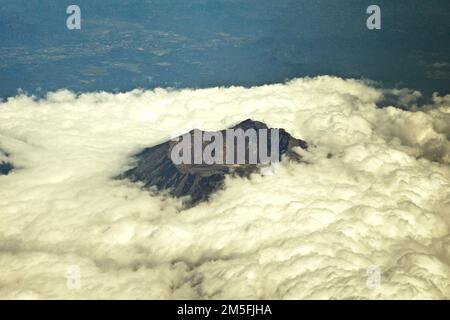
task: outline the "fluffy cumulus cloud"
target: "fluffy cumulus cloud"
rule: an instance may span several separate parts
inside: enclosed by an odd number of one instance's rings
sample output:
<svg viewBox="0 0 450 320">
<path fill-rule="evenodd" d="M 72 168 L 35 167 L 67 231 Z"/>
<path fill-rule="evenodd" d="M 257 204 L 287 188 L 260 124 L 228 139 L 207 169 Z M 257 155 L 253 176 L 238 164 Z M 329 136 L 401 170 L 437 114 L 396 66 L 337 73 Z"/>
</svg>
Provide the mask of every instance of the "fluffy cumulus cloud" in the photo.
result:
<svg viewBox="0 0 450 320">
<path fill-rule="evenodd" d="M 135 91 L 120 94 L 55 92 L 40 100 L 22 94 L 0 104 L 0 149 L 6 152 L 15 169 L 11 174 L 0 176 L 0 298 L 194 298 L 275 298 L 292 299 L 307 298 L 450 298 L 450 97 L 435 95 L 431 105 L 415 108 L 377 107 L 384 93 L 367 83 L 330 77 L 296 79 L 287 83 L 250 88 L 235 87 L 202 89 Z M 197 127 L 206 130 L 223 129 L 247 118 L 262 121 L 273 127 L 280 127 L 313 145 L 308 151 L 298 150 L 305 162 L 297 163 L 285 159 L 270 175 L 253 174 L 250 179 L 227 177 L 225 189 L 215 194 L 210 201 L 185 210 L 178 200 L 143 189 L 139 185 L 112 178 L 127 169 L 132 153 Z M 67 280 L 72 266 L 79 268 L 81 279 L 79 290 L 69 285 Z M 396 92 L 403 104 L 413 101 L 410 92 L 400 90 Z M 380 270 L 380 284 L 373 279 L 378 274 L 369 270 Z"/>
</svg>

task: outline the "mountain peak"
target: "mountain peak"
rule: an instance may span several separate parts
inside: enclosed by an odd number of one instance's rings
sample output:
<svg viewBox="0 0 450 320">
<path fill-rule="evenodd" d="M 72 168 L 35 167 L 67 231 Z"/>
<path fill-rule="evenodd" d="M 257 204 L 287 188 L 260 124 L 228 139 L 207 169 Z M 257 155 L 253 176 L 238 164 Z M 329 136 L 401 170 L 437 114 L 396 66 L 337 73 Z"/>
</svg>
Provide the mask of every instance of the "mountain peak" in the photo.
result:
<svg viewBox="0 0 450 320">
<path fill-rule="evenodd" d="M 276 162 L 281 161 L 281 157 L 285 155 L 293 159 L 297 155 L 291 150 L 297 146 L 305 149 L 309 146 L 305 141 L 294 138 L 283 129 L 270 129 L 265 123 L 248 119 L 226 130 L 209 132 L 195 129 L 179 137 L 145 149 L 134 156 L 136 165 L 121 175 L 121 178 L 127 178 L 134 182 L 142 182 L 146 188 L 155 187 L 159 190 L 168 190 L 173 197 L 189 197 L 184 203 L 189 206 L 208 200 L 211 194 L 223 187 L 225 176 L 229 174 L 243 176 L 248 176 L 271 163 L 263 162 L 267 155 Z M 175 149 L 184 139 L 185 147 L 182 153 L 194 151 L 194 156 L 185 157 L 186 162 L 178 163 L 174 160 Z M 217 161 L 213 163 L 202 157 L 211 145 L 219 142 L 223 142 L 211 154 Z M 239 161 L 239 150 L 245 155 L 245 161 Z M 236 136 L 232 136 L 231 144 L 227 144 L 230 137 L 229 133 L 239 132 Z M 196 158 L 195 151 L 200 148 L 200 157 Z M 205 142 L 205 137 L 212 137 L 216 137 Z M 193 144 L 201 138 L 199 146 Z M 251 137 L 257 138 L 252 145 Z M 245 137 L 238 136 L 244 133 L 249 134 Z M 254 162 L 248 161 L 253 155 Z M 275 137 L 271 133 L 276 133 Z"/>
</svg>

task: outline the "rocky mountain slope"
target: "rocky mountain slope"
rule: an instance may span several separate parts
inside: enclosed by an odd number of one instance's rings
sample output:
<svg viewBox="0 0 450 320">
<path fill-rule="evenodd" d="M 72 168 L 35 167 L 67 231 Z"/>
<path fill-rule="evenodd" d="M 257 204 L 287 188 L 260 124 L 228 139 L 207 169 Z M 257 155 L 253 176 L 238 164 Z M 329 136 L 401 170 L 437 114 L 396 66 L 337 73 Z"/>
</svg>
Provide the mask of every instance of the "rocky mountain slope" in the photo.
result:
<svg viewBox="0 0 450 320">
<path fill-rule="evenodd" d="M 259 170 L 264 165 L 247 163 L 241 164 L 206 164 L 203 160 L 201 164 L 175 164 L 172 160 L 171 155 L 172 149 L 176 143 L 174 139 L 146 149 L 134 156 L 135 162 L 135 166 L 124 173 L 120 178 L 127 178 L 135 182 L 142 182 L 146 188 L 155 187 L 159 190 L 167 190 L 172 196 L 179 197 L 190 196 L 184 200 L 184 204 L 190 206 L 209 199 L 211 194 L 223 187 L 226 174 L 233 174 L 241 176 L 247 176 Z M 298 158 L 298 155 L 291 150 L 297 146 L 305 149 L 309 146 L 305 141 L 294 138 L 283 129 L 279 129 L 279 161 L 284 154 L 291 158 Z M 245 130 L 253 129 L 259 134 L 260 130 L 264 129 L 269 130 L 268 126 L 264 123 L 248 119 L 229 129 L 241 129 Z M 268 154 L 271 154 L 271 136 L 268 134 L 267 145 Z M 195 132 L 199 129 L 194 129 L 189 132 L 193 144 Z M 248 159 L 249 147 L 248 141 L 246 141 L 246 159 Z M 226 131 L 222 129 L 221 133 L 225 141 Z M 237 147 L 233 150 L 236 154 Z M 200 132 L 204 134 L 205 130 Z"/>
</svg>

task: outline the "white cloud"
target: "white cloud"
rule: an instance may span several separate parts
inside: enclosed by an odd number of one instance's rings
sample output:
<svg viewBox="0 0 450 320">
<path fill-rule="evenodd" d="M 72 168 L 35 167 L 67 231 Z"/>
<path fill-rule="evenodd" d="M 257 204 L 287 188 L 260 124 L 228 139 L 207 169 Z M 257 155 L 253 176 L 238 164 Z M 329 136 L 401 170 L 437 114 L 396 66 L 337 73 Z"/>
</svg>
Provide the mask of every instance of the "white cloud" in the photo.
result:
<svg viewBox="0 0 450 320">
<path fill-rule="evenodd" d="M 287 84 L 269 85 L 247 89 L 238 87 L 175 91 L 171 90 L 135 91 L 120 94 L 90 93 L 77 96 L 69 91 L 52 92 L 44 101 L 21 95 L 0 104 L 0 148 L 10 153 L 10 159 L 18 169 L 12 174 L 0 178 L 0 298 L 393 298 L 450 298 L 450 215 L 450 143 L 450 97 L 434 96 L 434 104 L 413 112 L 393 108 L 376 108 L 384 92 L 360 82 L 330 77 L 295 79 Z M 206 130 L 223 129 L 247 118 L 263 121 L 272 127 L 283 127 L 290 133 L 316 145 L 308 151 L 300 151 L 308 163 L 281 163 L 271 175 L 253 175 L 251 179 L 227 178 L 225 190 L 215 194 L 212 201 L 181 212 L 179 200 L 157 196 L 128 182 L 110 179 L 125 168 L 132 153 L 200 125 Z M 66 270 L 73 265 L 81 266 L 81 290 L 69 290 L 66 285 Z M 367 267 L 380 266 L 382 273 L 380 288 L 367 288 Z"/>
</svg>

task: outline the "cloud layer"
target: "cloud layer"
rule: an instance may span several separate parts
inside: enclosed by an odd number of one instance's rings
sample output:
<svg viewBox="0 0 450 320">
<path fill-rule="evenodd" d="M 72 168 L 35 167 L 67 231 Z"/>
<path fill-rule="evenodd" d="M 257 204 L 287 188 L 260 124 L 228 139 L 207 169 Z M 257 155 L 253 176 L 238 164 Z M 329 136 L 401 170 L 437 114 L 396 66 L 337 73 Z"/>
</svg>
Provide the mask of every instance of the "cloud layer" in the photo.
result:
<svg viewBox="0 0 450 320">
<path fill-rule="evenodd" d="M 13 173 L 0 177 L 0 298 L 27 298 L 275 298 L 450 298 L 450 96 L 434 96 L 432 105 L 408 111 L 393 107 L 378 108 L 377 103 L 383 99 L 383 92 L 366 83 L 332 77 L 295 79 L 287 83 L 250 88 L 235 87 L 202 89 L 135 91 L 120 94 L 90 93 L 78 95 L 68 91 L 51 92 L 43 101 L 22 94 L 0 104 L 0 145 L 16 168 Z M 265 122 L 271 127 L 282 127 L 294 136 L 315 144 L 309 151 L 298 150 L 308 163 L 283 162 L 275 168 L 275 174 L 253 175 L 251 179 L 227 178 L 226 189 L 214 195 L 212 201 L 183 211 L 178 200 L 153 193 L 129 182 L 111 179 L 129 166 L 130 155 L 139 150 L 184 133 L 195 127 L 205 130 L 223 129 L 248 118 Z M 81 268 L 81 286 L 79 290 L 67 288 L 66 272 L 74 264 Z M 378 266 L 381 271 L 381 285 L 374 288 L 367 285 L 370 266 Z M 413 101 L 408 91 L 398 90 L 398 95 L 403 104 Z"/>
</svg>

